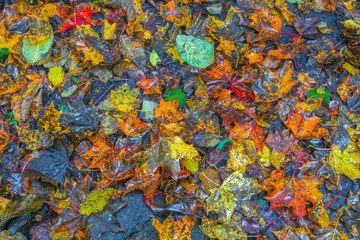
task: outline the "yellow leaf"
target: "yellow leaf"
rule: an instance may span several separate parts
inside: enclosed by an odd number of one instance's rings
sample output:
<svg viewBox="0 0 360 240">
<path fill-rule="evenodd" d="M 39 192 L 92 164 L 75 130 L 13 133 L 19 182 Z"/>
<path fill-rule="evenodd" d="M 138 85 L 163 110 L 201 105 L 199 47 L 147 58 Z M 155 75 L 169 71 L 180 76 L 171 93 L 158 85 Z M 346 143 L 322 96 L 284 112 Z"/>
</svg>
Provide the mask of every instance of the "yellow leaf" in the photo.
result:
<svg viewBox="0 0 360 240">
<path fill-rule="evenodd" d="M 181 220 L 175 221 L 172 218 L 170 214 L 162 224 L 155 218 L 153 218 L 153 220 L 152 224 L 156 229 L 158 232 L 159 236 L 159 240 L 165 240 L 184 239 L 191 240 L 191 231 L 194 226 L 196 220 L 195 216 L 191 217 L 185 216 L 180 219 Z"/>
<path fill-rule="evenodd" d="M 180 60 L 178 61 L 182 64 L 184 61 L 180 56 L 176 46 L 174 46 L 170 48 L 167 51 L 167 53 L 171 55 L 173 61 L 178 60 Z"/>
<path fill-rule="evenodd" d="M 355 143 L 353 142 L 349 142 L 347 148 L 342 152 L 339 147 L 338 145 L 334 144 L 332 146 L 328 162 L 331 168 L 338 174 L 343 174 L 353 180 L 357 178 L 360 178 L 360 171 L 358 168 L 358 164 L 360 164 L 360 153 Z"/>
<path fill-rule="evenodd" d="M 113 110 L 118 111 L 122 113 L 130 114 L 130 113 L 134 112 L 134 108 L 138 107 L 139 103 L 137 97 L 139 94 L 139 88 L 135 88 L 132 90 L 130 90 L 128 84 L 123 84 L 125 85 L 120 86 L 118 90 L 114 91 L 111 91 L 110 94 L 109 98 L 100 104 L 99 107 L 100 110 L 115 111 Z"/>
<path fill-rule="evenodd" d="M 55 66 L 49 69 L 49 71 L 48 76 L 49 80 L 52 85 L 52 86 L 56 87 L 63 84 L 65 81 L 65 76 L 63 70 L 61 66 Z"/>
<path fill-rule="evenodd" d="M 198 163 L 201 159 L 199 154 L 195 148 L 191 145 L 185 143 L 182 139 L 177 136 L 173 136 L 171 137 L 163 137 L 154 145 L 146 152 L 146 157 L 145 161 L 141 166 L 146 174 L 149 175 L 153 174 L 157 168 L 161 166 L 169 169 L 172 173 L 172 177 L 176 180 L 181 169 L 180 163 L 188 170 L 194 173 L 198 171 Z"/>
<path fill-rule="evenodd" d="M 114 38 L 114 34 L 116 27 L 116 23 L 110 23 L 109 21 L 105 20 L 104 27 L 104 38 L 107 40 L 112 40 Z"/>
</svg>

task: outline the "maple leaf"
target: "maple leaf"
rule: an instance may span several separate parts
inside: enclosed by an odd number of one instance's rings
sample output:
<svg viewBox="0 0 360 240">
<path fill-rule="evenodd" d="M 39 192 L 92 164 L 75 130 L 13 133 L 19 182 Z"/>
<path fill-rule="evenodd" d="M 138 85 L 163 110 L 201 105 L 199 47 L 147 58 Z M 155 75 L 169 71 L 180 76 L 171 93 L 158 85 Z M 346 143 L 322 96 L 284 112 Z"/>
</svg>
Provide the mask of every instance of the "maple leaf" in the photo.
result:
<svg viewBox="0 0 360 240">
<path fill-rule="evenodd" d="M 186 114 L 178 110 L 178 99 L 176 99 L 172 102 L 168 102 L 161 98 L 160 101 L 159 106 L 155 108 L 155 117 L 161 120 L 164 120 L 170 122 L 174 122 L 182 120 L 186 118 L 187 117 Z"/>
<path fill-rule="evenodd" d="M 258 102 L 271 102 L 283 97 L 283 96 L 289 92 L 292 86 L 296 84 L 292 77 L 293 70 L 293 66 L 292 62 L 288 61 L 287 63 L 282 66 L 279 70 L 273 72 L 269 69 L 265 68 L 262 69 L 261 74 L 259 78 L 253 82 L 253 88 L 257 103 Z"/>
<path fill-rule="evenodd" d="M 255 39 L 253 39 L 253 41 L 258 42 L 263 42 L 269 40 L 277 40 L 277 39 L 280 35 L 280 33 L 282 29 L 282 23 L 280 17 L 272 14 L 271 12 L 264 10 L 260 10 L 262 11 L 255 11 L 251 13 L 248 14 L 248 19 L 252 21 L 248 26 L 248 27 L 256 29 L 259 33 Z"/>
<path fill-rule="evenodd" d="M 260 186 L 269 192 L 266 198 L 271 204 L 271 209 L 276 209 L 280 207 L 290 207 L 295 216 L 299 218 L 303 217 L 307 214 L 306 209 L 306 202 L 309 201 L 315 205 L 319 202 L 321 202 L 322 194 L 317 188 L 321 183 L 319 180 L 307 176 L 300 178 L 294 176 L 290 176 L 285 178 L 280 174 L 275 171 L 273 171 L 270 177 L 262 182 Z"/>
<path fill-rule="evenodd" d="M 293 133 L 297 138 L 302 139 L 320 138 L 325 136 L 328 134 L 328 130 L 325 128 L 320 128 L 320 127 L 322 123 L 320 118 L 318 117 L 309 117 L 305 118 L 301 116 L 298 112 L 294 110 L 289 114 L 287 119 L 284 123 Z"/>
<path fill-rule="evenodd" d="M 51 208 L 58 213 L 58 216 L 51 227 L 53 239 L 56 236 L 62 236 L 61 239 L 69 239 L 75 235 L 80 236 L 86 232 L 87 238 L 93 239 L 94 238 L 99 239 L 103 233 L 110 232 L 119 232 L 124 230 L 120 225 L 114 214 L 127 204 L 126 203 L 114 204 L 110 204 L 113 202 L 117 202 L 110 199 L 111 197 L 116 191 L 112 188 L 90 191 L 91 180 L 88 174 L 82 181 L 81 183 L 77 183 L 71 179 L 69 182 L 68 178 L 65 183 L 65 190 L 66 196 L 57 195 L 53 197 L 53 200 L 48 202 Z M 83 229 L 84 226 L 91 226 L 90 229 Z"/>
<path fill-rule="evenodd" d="M 239 210 L 246 215 L 250 217 L 256 215 L 255 210 L 253 209 L 249 199 L 249 195 L 253 193 L 257 193 L 259 190 L 257 181 L 253 179 L 248 179 L 244 177 L 242 172 L 238 171 L 231 174 L 222 184 L 219 188 L 214 189 L 210 190 L 210 196 L 206 199 L 207 211 L 213 211 L 217 213 L 220 221 L 228 224 L 235 210 Z"/>
<path fill-rule="evenodd" d="M 152 175 L 145 175 L 144 170 L 138 167 L 135 167 L 134 172 L 134 176 L 129 180 L 125 183 L 126 189 L 123 193 L 123 195 L 135 190 L 138 189 L 143 191 L 145 199 L 148 204 L 153 204 L 155 203 L 153 199 L 156 193 L 157 187 L 160 185 L 161 181 L 161 174 L 158 172 L 156 172 Z"/>
<path fill-rule="evenodd" d="M 69 14 L 67 18 L 65 19 L 63 24 L 59 26 L 57 31 L 55 32 L 63 32 L 69 29 L 71 29 L 75 28 L 80 25 L 89 25 L 93 26 L 101 24 L 102 23 L 98 21 L 92 18 L 91 19 L 91 14 L 95 12 L 94 10 L 87 7 L 86 4 L 81 4 L 77 5 L 77 9 L 74 10 L 72 14 Z"/>
<path fill-rule="evenodd" d="M 132 176 L 132 163 L 125 159 L 125 149 L 123 149 L 119 152 L 115 151 L 112 146 L 111 142 L 104 132 L 102 132 L 94 136 L 89 137 L 90 141 L 94 144 L 92 147 L 81 156 L 86 159 L 92 160 L 91 164 L 88 168 L 99 168 L 105 177 L 110 180 L 118 180 L 125 179 Z"/>
<path fill-rule="evenodd" d="M 270 151 L 266 145 L 263 145 L 262 152 L 258 151 L 255 145 L 254 141 L 248 139 L 246 140 L 242 140 L 232 141 L 229 155 L 230 157 L 227 163 L 227 167 L 228 167 L 235 171 L 240 171 L 244 173 L 248 164 L 254 163 L 256 161 L 261 165 L 265 167 L 270 165 Z"/>
<path fill-rule="evenodd" d="M 175 21 L 177 14 L 178 16 L 178 12 L 179 11 L 175 10 L 175 2 L 176 1 L 172 0 L 168 2 L 170 3 L 165 4 L 161 4 L 160 7 L 160 12 L 161 16 L 163 16 L 167 21 L 174 22 L 174 19 Z"/>
<path fill-rule="evenodd" d="M 208 237 L 217 239 L 221 240 L 236 239 L 247 239 L 247 236 L 240 227 L 237 227 L 237 226 L 241 220 L 241 217 L 236 216 L 238 217 L 232 217 L 230 224 L 226 225 L 220 224 L 219 221 L 215 220 L 205 219 L 202 220 L 202 224 L 199 226 L 203 233 L 207 235 Z"/>
<path fill-rule="evenodd" d="M 161 79 L 155 76 L 154 78 L 150 79 L 144 79 L 137 82 L 136 85 L 138 86 L 144 90 L 144 95 L 153 94 L 160 94 L 162 93 L 161 88 L 164 83 L 165 82 Z"/>
<path fill-rule="evenodd" d="M 338 174 L 343 174 L 353 180 L 357 178 L 360 178 L 360 171 L 357 166 L 360 162 L 360 153 L 358 148 L 354 142 L 349 142 L 347 147 L 343 152 L 338 145 L 334 144 L 332 145 L 330 154 L 329 155 L 328 163 L 333 170 Z"/>
<path fill-rule="evenodd" d="M 8 122 L 3 122 L 5 121 L 0 120 L 0 151 L 2 151 L 6 146 L 9 141 L 10 135 L 9 129 L 8 126 Z"/>
<path fill-rule="evenodd" d="M 161 166 L 167 168 L 171 171 L 173 179 L 177 179 L 179 173 L 181 169 L 180 163 L 188 170 L 194 173 L 198 171 L 198 164 L 200 157 L 196 149 L 192 146 L 185 143 L 182 139 L 177 136 L 173 136 L 171 137 L 164 137 L 160 138 L 158 142 L 150 148 L 145 153 L 146 157 L 145 161 L 141 166 L 144 170 L 147 175 L 154 174 L 157 168 Z"/>
<path fill-rule="evenodd" d="M 128 84 L 123 84 L 125 85 L 120 86 L 118 90 L 114 91 L 114 90 L 110 92 L 110 94 L 109 98 L 102 102 L 98 106 L 100 110 L 113 111 L 118 111 L 125 114 L 130 114 L 134 112 L 134 108 L 136 108 L 139 106 L 139 102 L 137 98 L 139 94 L 139 89 L 137 88 L 130 90 Z"/>
<path fill-rule="evenodd" d="M 119 127 L 127 136 L 132 137 L 137 137 L 143 135 L 141 134 L 150 129 L 149 128 L 144 122 L 143 122 L 138 118 L 134 116 L 129 116 L 126 120 L 118 119 L 119 125 Z"/>
<path fill-rule="evenodd" d="M 232 138 L 245 139 L 249 139 L 253 140 L 257 148 L 261 151 L 263 150 L 263 145 L 265 141 L 265 133 L 264 129 L 257 125 L 253 126 L 248 122 L 242 125 L 236 122 L 234 128 L 230 130 L 229 137 Z"/>
<path fill-rule="evenodd" d="M 280 239 L 286 239 L 307 240 L 311 240 L 313 236 L 308 227 L 304 226 L 303 226 L 299 228 L 295 228 L 295 229 L 287 225 L 282 230 L 278 231 L 273 231 L 274 234 Z"/>
<path fill-rule="evenodd" d="M 156 229 L 158 231 L 159 237 L 160 240 L 169 240 L 180 239 L 184 240 L 186 239 L 191 240 L 191 231 L 194 226 L 196 220 L 195 216 L 191 217 L 185 216 L 175 222 L 172 218 L 170 214 L 162 224 L 154 217 L 153 216 L 153 220 L 152 224 Z"/>
</svg>

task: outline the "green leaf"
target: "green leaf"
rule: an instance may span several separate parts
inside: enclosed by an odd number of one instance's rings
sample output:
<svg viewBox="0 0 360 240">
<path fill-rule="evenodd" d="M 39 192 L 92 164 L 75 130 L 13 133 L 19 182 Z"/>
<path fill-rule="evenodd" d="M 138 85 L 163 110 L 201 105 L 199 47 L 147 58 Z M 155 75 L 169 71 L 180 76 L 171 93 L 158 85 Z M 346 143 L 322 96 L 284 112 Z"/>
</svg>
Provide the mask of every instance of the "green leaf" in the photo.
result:
<svg viewBox="0 0 360 240">
<path fill-rule="evenodd" d="M 231 142 L 231 140 L 232 139 L 228 138 L 226 139 L 225 139 L 219 143 L 217 147 L 216 148 L 221 150 L 223 148 L 226 143 Z"/>
<path fill-rule="evenodd" d="M 3 52 L 1 53 L 7 55 L 8 53 L 8 48 L 4 47 L 6 48 L 2 48 L 1 52 Z"/>
<path fill-rule="evenodd" d="M 313 98 L 318 98 L 323 97 L 325 101 L 330 101 L 330 99 L 331 93 L 327 90 L 321 88 L 317 88 L 312 90 L 308 93 L 308 98 L 315 97 Z"/>
<path fill-rule="evenodd" d="M 47 39 L 39 42 L 40 43 L 34 44 L 30 44 L 30 41 L 24 37 L 22 43 L 22 53 L 26 60 L 29 64 L 33 64 L 38 62 L 47 54 L 51 47 L 52 46 L 54 34 L 52 32 L 50 38 Z"/>
<path fill-rule="evenodd" d="M 214 61 L 214 48 L 212 44 L 203 40 L 196 38 L 192 36 L 183 35 L 179 34 L 176 38 L 176 46 L 180 56 L 185 62 L 194 67 L 201 68 L 205 68 L 211 65 Z"/>
<path fill-rule="evenodd" d="M 8 113 L 9 121 L 12 123 L 17 124 L 18 123 L 13 116 L 13 112 L 12 111 Z"/>
<path fill-rule="evenodd" d="M 158 54 L 153 50 L 150 55 L 150 62 L 153 66 L 157 68 L 157 64 L 161 62 L 161 60 Z"/>
<path fill-rule="evenodd" d="M 180 107 L 185 105 L 187 98 L 186 99 L 186 94 L 183 92 L 182 92 L 180 88 L 172 88 L 174 89 L 167 90 L 166 95 L 168 97 L 164 98 L 165 101 L 169 101 L 171 102 L 178 98 L 178 104 Z"/>
<path fill-rule="evenodd" d="M 108 188 L 106 189 L 96 190 L 90 193 L 83 203 L 81 204 L 80 213 L 88 216 L 92 213 L 96 213 L 102 211 L 105 206 L 106 206 L 107 202 L 112 196 L 115 191 L 113 188 Z"/>
</svg>

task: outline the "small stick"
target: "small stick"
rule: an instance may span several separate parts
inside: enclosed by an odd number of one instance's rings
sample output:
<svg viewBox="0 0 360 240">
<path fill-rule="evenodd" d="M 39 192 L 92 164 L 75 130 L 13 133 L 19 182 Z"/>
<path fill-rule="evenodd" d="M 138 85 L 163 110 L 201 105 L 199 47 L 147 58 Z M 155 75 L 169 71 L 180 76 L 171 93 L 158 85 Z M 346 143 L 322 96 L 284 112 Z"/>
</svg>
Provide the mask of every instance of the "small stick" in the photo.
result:
<svg viewBox="0 0 360 240">
<path fill-rule="evenodd" d="M 95 106 L 108 92 L 115 84 L 116 83 L 114 83 L 100 96 L 101 97 L 97 99 L 94 104 Z"/>
</svg>

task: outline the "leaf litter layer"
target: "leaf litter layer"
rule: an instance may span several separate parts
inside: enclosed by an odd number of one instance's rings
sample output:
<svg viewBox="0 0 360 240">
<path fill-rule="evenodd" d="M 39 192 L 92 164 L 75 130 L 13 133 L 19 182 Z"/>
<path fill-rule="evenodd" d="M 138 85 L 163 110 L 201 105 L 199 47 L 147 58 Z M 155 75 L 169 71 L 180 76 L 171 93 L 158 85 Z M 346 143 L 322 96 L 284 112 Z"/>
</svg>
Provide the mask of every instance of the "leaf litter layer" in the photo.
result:
<svg viewBox="0 0 360 240">
<path fill-rule="evenodd" d="M 151 0 L 7 0 L 0 2 L 0 155 L 0 233 L 1 239 L 102 239 L 106 234 L 127 231 L 120 224 L 118 218 L 126 204 L 122 197 L 137 189 L 143 192 L 146 205 L 156 214 L 151 224 L 159 239 L 191 239 L 194 226 L 199 226 L 205 237 L 224 240 L 237 239 L 357 239 L 360 235 L 360 88 L 360 4 L 355 0 L 238 0 L 234 1 L 192 0 L 155 1 Z"/>
</svg>

